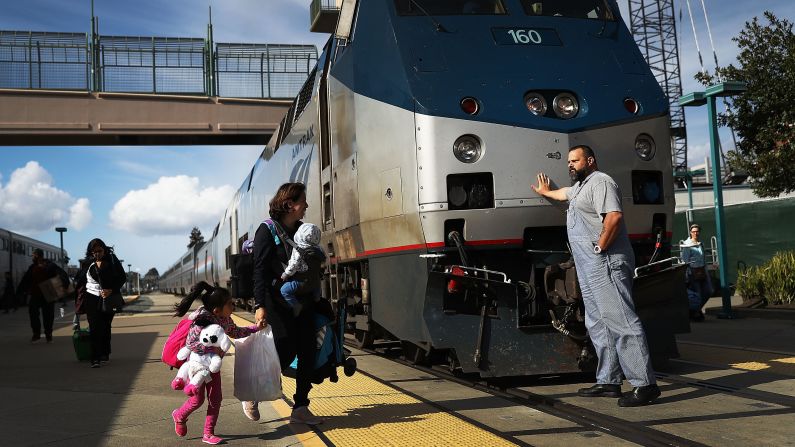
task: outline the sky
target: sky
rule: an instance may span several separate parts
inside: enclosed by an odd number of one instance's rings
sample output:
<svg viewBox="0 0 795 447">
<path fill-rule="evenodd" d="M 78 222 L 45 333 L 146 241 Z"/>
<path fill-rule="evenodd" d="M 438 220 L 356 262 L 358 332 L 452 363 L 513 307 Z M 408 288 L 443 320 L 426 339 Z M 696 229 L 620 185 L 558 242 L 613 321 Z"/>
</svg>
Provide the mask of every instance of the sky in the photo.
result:
<svg viewBox="0 0 795 447">
<path fill-rule="evenodd" d="M 90 239 L 99 237 L 112 246 L 131 269 L 144 273 L 154 266 L 161 274 L 185 252 L 191 227 L 198 226 L 207 237 L 263 148 L 256 146 L 121 147 L 0 147 L 0 226 L 56 245 L 60 243 L 54 227 L 67 226 L 63 244 L 73 260 L 81 258 Z M 114 0 L 95 0 L 94 13 L 99 19 L 99 32 L 106 35 L 181 37 L 205 37 L 209 6 L 211 6 L 215 42 L 315 44 L 320 49 L 329 36 L 309 32 L 309 0 L 140 0 L 133 2 Z M 88 32 L 90 28 L 90 0 L 1 0 L 0 30 L 35 31 Z M 748 20 L 768 9 L 781 18 L 795 19 L 795 0 L 704 0 L 719 61 L 723 65 L 734 62 L 738 51 L 731 37 L 736 36 Z M 683 21 L 677 24 L 679 39 L 683 88 L 685 93 L 703 89 L 692 77 L 700 69 L 686 2 L 675 0 L 677 19 L 681 8 Z M 686 110 L 690 166 L 703 163 L 709 145 L 705 107 Z M 711 49 L 700 0 L 690 0 L 706 69 L 713 70 Z M 724 147 L 732 148 L 730 133 L 725 128 L 721 132 Z M 622 14 L 628 22 L 627 0 L 619 0 Z"/>
</svg>

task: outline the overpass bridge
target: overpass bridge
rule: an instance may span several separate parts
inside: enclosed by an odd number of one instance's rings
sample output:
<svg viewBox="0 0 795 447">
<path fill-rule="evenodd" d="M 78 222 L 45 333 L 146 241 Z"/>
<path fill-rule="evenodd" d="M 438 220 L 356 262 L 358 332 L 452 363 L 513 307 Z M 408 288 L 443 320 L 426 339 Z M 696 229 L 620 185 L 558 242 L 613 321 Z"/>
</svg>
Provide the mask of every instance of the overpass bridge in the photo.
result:
<svg viewBox="0 0 795 447">
<path fill-rule="evenodd" d="M 317 61 L 317 49 L 312 45 L 292 45 L 213 43 L 210 27 L 207 39 L 121 36 L 100 36 L 94 33 L 68 33 L 0 31 L 0 145 L 117 145 L 222 144 L 266 144 Z"/>
</svg>

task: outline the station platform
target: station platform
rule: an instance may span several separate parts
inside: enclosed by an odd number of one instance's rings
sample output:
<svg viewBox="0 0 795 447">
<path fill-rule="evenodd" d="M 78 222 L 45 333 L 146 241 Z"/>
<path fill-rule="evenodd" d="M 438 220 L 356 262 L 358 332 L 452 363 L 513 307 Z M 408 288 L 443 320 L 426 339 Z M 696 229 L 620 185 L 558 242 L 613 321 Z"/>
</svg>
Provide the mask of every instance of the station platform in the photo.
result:
<svg viewBox="0 0 795 447">
<path fill-rule="evenodd" d="M 442 377 L 384 356 L 353 349 L 360 371 L 350 378 L 340 374 L 339 382 L 319 384 L 310 393 L 312 411 L 327 420 L 316 428 L 288 423 L 294 381 L 283 378 L 284 400 L 260 404 L 261 420 L 255 423 L 246 419 L 233 395 L 233 352 L 226 357 L 222 371 L 224 399 L 216 433 L 232 445 L 282 446 L 301 445 L 365 446 L 370 445 L 492 446 L 511 445 L 565 446 L 576 445 L 795 445 L 795 349 L 790 345 L 795 336 L 795 321 L 746 319 L 721 321 L 708 316 L 706 322 L 693 325 L 693 332 L 680 338 L 680 357 L 657 375 L 663 394 L 655 405 L 633 409 L 620 409 L 613 398 L 578 398 L 575 389 L 591 384 L 584 376 L 538 378 L 515 384 L 512 390 L 494 389 Z M 141 296 L 113 320 L 113 352 L 110 362 L 97 370 L 75 360 L 71 342 L 71 313 L 56 321 L 54 343 L 29 344 L 30 332 L 26 308 L 0 317 L 5 334 L 0 344 L 8 359 L 4 362 L 0 405 L 1 445 L 108 446 L 181 446 L 200 443 L 206 405 L 189 418 L 187 438 L 175 436 L 170 414 L 186 397 L 168 386 L 175 373 L 160 361 L 160 349 L 177 320 L 169 315 L 174 296 L 154 294 Z M 239 313 L 238 318 L 251 320 L 251 314 Z"/>
</svg>

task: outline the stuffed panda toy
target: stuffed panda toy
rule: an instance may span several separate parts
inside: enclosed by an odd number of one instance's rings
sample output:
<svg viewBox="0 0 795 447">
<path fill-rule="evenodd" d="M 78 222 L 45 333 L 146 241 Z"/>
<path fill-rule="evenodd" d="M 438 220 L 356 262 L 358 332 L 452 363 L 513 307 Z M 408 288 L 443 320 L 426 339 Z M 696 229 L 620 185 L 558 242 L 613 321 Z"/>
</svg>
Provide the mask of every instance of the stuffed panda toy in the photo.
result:
<svg viewBox="0 0 795 447">
<path fill-rule="evenodd" d="M 197 394 L 202 384 L 206 383 L 211 381 L 211 374 L 219 371 L 222 364 L 222 357 L 214 353 L 199 354 L 192 352 L 185 345 L 177 354 L 178 359 L 187 361 L 180 367 L 176 376 L 172 382 L 172 388 L 177 389 L 184 387 L 183 391 L 190 396 Z M 202 329 L 199 339 L 202 345 L 208 348 L 215 347 L 225 353 L 230 349 L 232 341 L 219 324 L 211 324 Z"/>
</svg>

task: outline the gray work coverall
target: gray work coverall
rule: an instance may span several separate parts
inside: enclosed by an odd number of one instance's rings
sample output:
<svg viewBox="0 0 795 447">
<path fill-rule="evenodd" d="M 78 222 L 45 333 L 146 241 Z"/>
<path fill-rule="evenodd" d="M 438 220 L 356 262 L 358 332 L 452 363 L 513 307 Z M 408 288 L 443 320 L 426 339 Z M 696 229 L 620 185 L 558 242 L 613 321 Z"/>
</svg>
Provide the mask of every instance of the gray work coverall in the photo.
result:
<svg viewBox="0 0 795 447">
<path fill-rule="evenodd" d="M 597 384 L 622 384 L 622 371 L 629 382 L 636 387 L 651 385 L 655 383 L 647 344 L 641 323 L 635 311 L 632 296 L 634 256 L 623 220 L 617 237 L 607 250 L 599 254 L 594 253 L 594 247 L 598 241 L 602 228 L 603 215 L 610 212 L 622 212 L 620 195 L 616 184 L 611 177 L 597 170 L 568 190 L 567 231 L 577 270 L 577 274 L 584 301 L 586 326 L 598 357 Z"/>
</svg>

